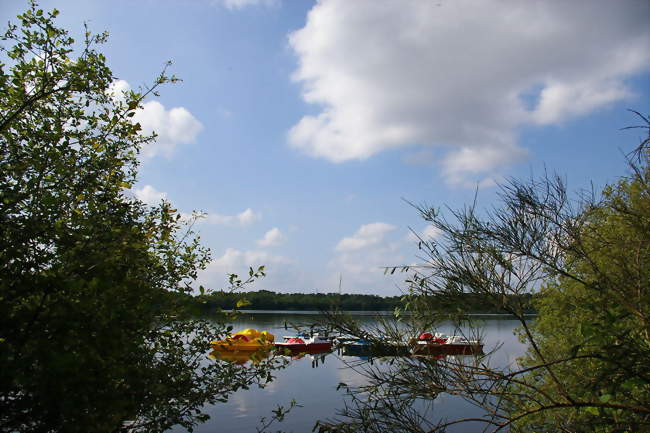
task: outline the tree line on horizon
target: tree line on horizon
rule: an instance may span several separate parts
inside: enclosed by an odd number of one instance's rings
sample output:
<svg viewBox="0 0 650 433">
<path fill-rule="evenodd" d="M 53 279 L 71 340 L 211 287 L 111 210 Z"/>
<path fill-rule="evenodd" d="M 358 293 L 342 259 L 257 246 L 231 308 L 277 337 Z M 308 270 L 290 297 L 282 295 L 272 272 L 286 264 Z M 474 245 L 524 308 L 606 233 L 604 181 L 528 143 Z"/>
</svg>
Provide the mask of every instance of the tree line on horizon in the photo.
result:
<svg viewBox="0 0 650 433">
<path fill-rule="evenodd" d="M 404 296 L 388 296 L 384 297 L 370 294 L 328 293 L 283 293 L 266 290 L 249 291 L 242 293 L 221 290 L 204 296 L 193 297 L 191 303 L 203 313 L 207 314 L 220 310 L 230 310 L 238 308 L 244 308 L 248 310 L 327 311 L 333 310 L 350 311 L 391 311 L 404 306 L 405 300 Z M 508 312 L 496 306 L 483 296 L 472 294 L 465 294 L 461 299 L 445 302 L 440 302 L 435 311 L 455 311 L 457 306 L 461 305 L 471 313 L 496 314 Z M 519 297 L 524 304 L 528 305 L 527 313 L 534 313 L 531 294 L 514 295 Z"/>
</svg>

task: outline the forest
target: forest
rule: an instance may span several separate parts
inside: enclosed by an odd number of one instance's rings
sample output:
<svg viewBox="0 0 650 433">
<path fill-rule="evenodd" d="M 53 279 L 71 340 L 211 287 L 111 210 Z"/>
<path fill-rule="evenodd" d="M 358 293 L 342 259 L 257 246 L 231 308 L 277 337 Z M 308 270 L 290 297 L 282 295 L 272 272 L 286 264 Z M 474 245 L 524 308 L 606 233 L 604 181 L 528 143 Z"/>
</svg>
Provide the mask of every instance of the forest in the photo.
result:
<svg viewBox="0 0 650 433">
<path fill-rule="evenodd" d="M 296 311 L 300 310 L 323 311 L 331 310 L 354 311 L 391 311 L 404 304 L 404 297 L 400 296 L 381 297 L 376 295 L 337 293 L 279 293 L 267 290 L 260 290 L 243 293 L 236 293 L 224 291 L 218 291 L 206 296 L 192 297 L 193 303 L 204 313 L 209 313 L 218 309 L 229 310 L 239 307 L 250 310 L 281 310 Z M 433 309 L 442 312 L 456 310 L 456 302 L 465 306 L 466 310 L 472 313 L 508 313 L 504 310 L 497 307 L 486 298 L 473 294 L 465 294 L 462 299 L 438 304 L 438 308 Z M 522 303 L 528 305 L 528 313 L 535 313 L 531 303 L 532 294 L 519 295 Z"/>
</svg>

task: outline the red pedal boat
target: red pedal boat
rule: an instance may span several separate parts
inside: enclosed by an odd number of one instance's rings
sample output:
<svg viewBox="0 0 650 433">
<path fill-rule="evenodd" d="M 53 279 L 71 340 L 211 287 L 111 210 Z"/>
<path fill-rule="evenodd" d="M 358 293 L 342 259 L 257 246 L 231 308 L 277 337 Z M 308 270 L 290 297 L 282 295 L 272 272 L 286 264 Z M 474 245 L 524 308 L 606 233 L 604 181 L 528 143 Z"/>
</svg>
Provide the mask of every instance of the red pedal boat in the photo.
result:
<svg viewBox="0 0 650 433">
<path fill-rule="evenodd" d="M 468 355 L 472 354 L 477 355 L 483 354 L 483 344 L 477 340 L 469 340 L 462 336 L 447 336 L 443 334 L 437 333 L 433 335 L 429 333 L 422 333 L 412 347 L 412 353 L 415 355 L 437 355 L 441 354 L 450 355 Z"/>
<path fill-rule="evenodd" d="M 332 350 L 332 342 L 328 339 L 321 337 L 317 333 L 310 337 L 301 335 L 297 336 L 287 336 L 283 337 L 283 341 L 275 343 L 275 347 L 281 351 L 287 351 L 292 354 L 303 353 L 315 354 L 328 352 Z"/>
</svg>

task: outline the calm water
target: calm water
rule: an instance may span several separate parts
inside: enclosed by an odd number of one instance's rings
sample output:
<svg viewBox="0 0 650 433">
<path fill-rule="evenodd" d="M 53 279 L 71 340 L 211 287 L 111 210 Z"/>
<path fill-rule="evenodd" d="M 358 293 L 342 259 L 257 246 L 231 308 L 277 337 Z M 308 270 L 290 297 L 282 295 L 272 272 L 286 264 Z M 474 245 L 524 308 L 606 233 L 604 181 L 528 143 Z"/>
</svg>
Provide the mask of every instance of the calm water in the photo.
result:
<svg viewBox="0 0 650 433">
<path fill-rule="evenodd" d="M 332 418 L 343 406 L 344 392 L 335 390 L 340 381 L 352 385 L 364 384 L 364 378 L 349 367 L 349 362 L 358 363 L 359 358 L 341 356 L 333 353 L 326 355 L 307 355 L 300 359 L 292 360 L 286 369 L 277 371 L 275 380 L 263 389 L 253 388 L 234 393 L 228 402 L 205 408 L 211 419 L 193 430 L 200 433 L 216 432 L 231 433 L 256 433 L 262 417 L 271 418 L 271 411 L 279 405 L 288 406 L 290 401 L 294 398 L 302 407 L 295 407 L 282 423 L 274 423 L 267 431 L 272 432 L 279 430 L 298 433 L 310 432 L 318 419 Z M 513 361 L 526 350 L 513 334 L 513 330 L 518 326 L 518 321 L 502 318 L 487 317 L 483 319 L 483 337 L 486 353 L 501 343 L 501 346 L 492 358 L 494 364 L 505 365 Z M 314 315 L 288 313 L 244 314 L 233 324 L 235 331 L 250 327 L 269 331 L 279 339 L 284 335 L 294 334 L 291 329 L 287 330 L 285 326 L 309 324 L 315 320 Z M 436 416 L 446 418 L 481 414 L 476 409 L 459 399 L 440 394 L 433 403 Z M 372 326 L 374 319 L 368 315 L 357 317 L 361 321 Z M 454 431 L 470 432 L 474 430 L 468 424 Z M 439 331 L 453 333 L 452 329 L 442 326 Z M 174 433 L 186 432 L 184 429 L 172 429 Z M 482 431 L 481 427 L 477 424 L 474 431 Z"/>
</svg>

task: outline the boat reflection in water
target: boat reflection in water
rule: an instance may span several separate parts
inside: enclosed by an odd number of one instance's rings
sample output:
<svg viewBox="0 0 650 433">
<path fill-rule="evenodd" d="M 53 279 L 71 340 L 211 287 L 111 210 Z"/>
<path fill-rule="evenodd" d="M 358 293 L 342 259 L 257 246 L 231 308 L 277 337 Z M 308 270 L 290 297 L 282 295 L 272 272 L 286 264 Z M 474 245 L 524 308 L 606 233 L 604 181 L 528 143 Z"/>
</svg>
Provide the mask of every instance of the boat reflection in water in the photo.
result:
<svg viewBox="0 0 650 433">
<path fill-rule="evenodd" d="M 391 342 L 372 342 L 362 339 L 345 343 L 340 345 L 340 353 L 344 356 L 369 357 L 402 356 L 407 356 L 411 354 L 408 345 Z"/>
<path fill-rule="evenodd" d="M 282 342 L 275 343 L 275 353 L 279 355 L 287 356 L 294 360 L 299 360 L 305 358 L 310 359 L 312 368 L 316 368 L 324 364 L 326 357 L 332 353 L 333 343 L 331 339 L 325 337 L 321 337 L 318 332 L 311 335 L 304 333 L 299 333 L 295 335 L 284 336 Z"/>
<path fill-rule="evenodd" d="M 208 356 L 210 359 L 217 360 L 217 359 L 241 365 L 243 365 L 249 362 L 254 365 L 258 364 L 264 360 L 269 359 L 271 352 L 270 350 L 260 350 L 255 352 L 249 351 L 243 351 L 239 352 L 229 351 L 212 350 Z"/>
<path fill-rule="evenodd" d="M 241 365 L 246 365 L 249 361 L 252 365 L 256 365 L 263 361 L 268 359 L 272 356 L 288 356 L 293 361 L 297 361 L 302 359 L 306 359 L 310 360 L 312 368 L 317 368 L 324 365 L 326 357 L 333 353 L 330 351 L 316 351 L 297 353 L 282 353 L 283 351 L 274 351 L 265 350 L 257 352 L 227 352 L 214 350 L 209 353 L 208 357 L 213 360 L 221 360 Z"/>
<path fill-rule="evenodd" d="M 285 354 L 285 356 L 290 356 L 291 361 L 297 361 L 303 359 L 307 359 L 311 361 L 311 368 L 317 368 L 320 366 L 324 365 L 326 357 L 332 353 L 331 351 L 323 351 L 316 353 L 309 353 L 305 352 L 296 354 Z"/>
</svg>

